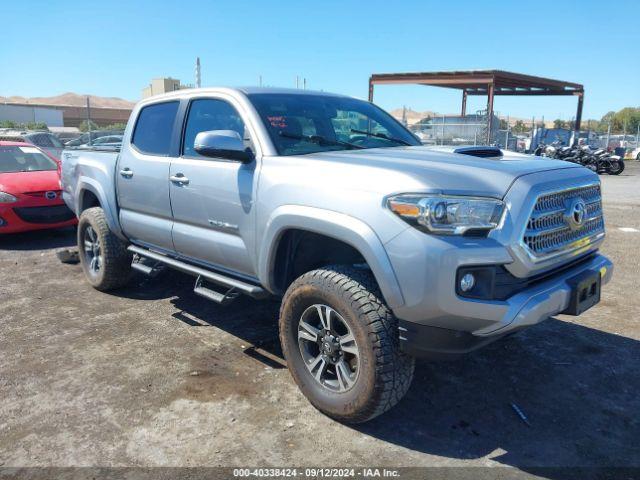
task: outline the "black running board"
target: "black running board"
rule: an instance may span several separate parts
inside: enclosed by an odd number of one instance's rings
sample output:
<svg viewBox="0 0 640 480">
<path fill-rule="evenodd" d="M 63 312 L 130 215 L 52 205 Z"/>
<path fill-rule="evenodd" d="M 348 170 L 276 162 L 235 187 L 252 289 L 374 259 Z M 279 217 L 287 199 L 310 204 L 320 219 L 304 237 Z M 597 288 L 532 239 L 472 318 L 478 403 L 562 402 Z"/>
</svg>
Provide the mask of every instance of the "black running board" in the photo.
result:
<svg viewBox="0 0 640 480">
<path fill-rule="evenodd" d="M 267 297 L 269 293 L 261 287 L 247 282 L 199 267 L 141 247 L 130 245 L 128 248 L 129 251 L 141 256 L 166 265 L 172 268 L 200 278 L 200 282 L 196 283 L 196 289 L 200 287 L 204 296 L 213 300 L 217 296 L 208 294 L 211 292 L 220 295 L 220 297 L 232 297 L 232 295 L 228 295 L 231 291 L 244 294 L 258 299 Z M 228 294 L 222 294 L 213 291 L 202 286 L 202 279 L 229 288 Z M 196 290 L 196 293 L 200 294 L 202 293 Z M 208 292 L 203 291 L 208 289 Z"/>
<path fill-rule="evenodd" d="M 224 294 L 206 286 L 202 277 L 198 276 L 196 280 L 195 286 L 193 291 L 198 295 L 220 304 L 223 305 L 227 305 L 238 298 L 242 294 L 233 287 L 229 288 Z"/>
<path fill-rule="evenodd" d="M 140 272 L 150 277 L 155 277 L 167 266 L 156 261 L 155 260 L 151 266 L 145 262 L 146 258 L 139 255 L 138 254 L 134 254 L 131 265 L 131 268 Z"/>
</svg>

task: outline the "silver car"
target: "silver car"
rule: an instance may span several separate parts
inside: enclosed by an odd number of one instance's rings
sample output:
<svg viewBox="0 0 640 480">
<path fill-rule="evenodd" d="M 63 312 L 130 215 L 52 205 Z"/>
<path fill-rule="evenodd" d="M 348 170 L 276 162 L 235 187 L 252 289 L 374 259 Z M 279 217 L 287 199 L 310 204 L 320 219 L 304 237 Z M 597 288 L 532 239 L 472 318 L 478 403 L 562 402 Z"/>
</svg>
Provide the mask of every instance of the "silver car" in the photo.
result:
<svg viewBox="0 0 640 480">
<path fill-rule="evenodd" d="M 597 251 L 605 235 L 599 179 L 593 172 L 573 163 L 499 151 L 496 147 L 428 148 L 391 116 L 373 104 L 346 96 L 300 90 L 215 88 L 179 91 L 141 101 L 132 112 L 119 153 L 66 150 L 62 156 L 62 180 L 65 202 L 78 214 L 80 257 L 88 281 L 100 291 L 126 287 L 132 269 L 152 275 L 161 268 L 174 268 L 195 276 L 194 293 L 231 307 L 238 295 L 282 297 L 279 338 L 293 378 L 313 405 L 331 417 L 347 422 L 364 422 L 396 405 L 410 386 L 416 356 L 443 357 L 465 353 L 560 313 L 577 315 L 599 302 L 601 286 L 612 278 L 612 263 Z"/>
</svg>

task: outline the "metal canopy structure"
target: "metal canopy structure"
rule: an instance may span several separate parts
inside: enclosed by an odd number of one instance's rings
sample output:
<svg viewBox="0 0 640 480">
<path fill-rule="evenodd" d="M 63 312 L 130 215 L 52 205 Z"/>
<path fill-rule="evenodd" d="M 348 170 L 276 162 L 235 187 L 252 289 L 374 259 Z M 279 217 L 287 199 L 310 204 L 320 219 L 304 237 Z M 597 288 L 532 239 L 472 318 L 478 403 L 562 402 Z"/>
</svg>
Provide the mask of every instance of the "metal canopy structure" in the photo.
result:
<svg viewBox="0 0 640 480">
<path fill-rule="evenodd" d="M 491 138 L 491 120 L 493 116 L 494 96 L 499 95 L 512 95 L 533 96 L 542 95 L 549 96 L 560 95 L 564 96 L 573 95 L 578 97 L 577 113 L 575 119 L 575 132 L 579 131 L 581 122 L 584 97 L 584 87 L 580 84 L 498 70 L 474 70 L 466 71 L 403 73 L 372 74 L 369 80 L 369 100 L 373 102 L 374 86 L 384 84 L 416 84 L 458 89 L 462 91 L 462 102 L 461 115 L 465 116 L 467 99 L 468 95 L 487 95 L 487 108 L 488 128 L 487 143 Z"/>
</svg>

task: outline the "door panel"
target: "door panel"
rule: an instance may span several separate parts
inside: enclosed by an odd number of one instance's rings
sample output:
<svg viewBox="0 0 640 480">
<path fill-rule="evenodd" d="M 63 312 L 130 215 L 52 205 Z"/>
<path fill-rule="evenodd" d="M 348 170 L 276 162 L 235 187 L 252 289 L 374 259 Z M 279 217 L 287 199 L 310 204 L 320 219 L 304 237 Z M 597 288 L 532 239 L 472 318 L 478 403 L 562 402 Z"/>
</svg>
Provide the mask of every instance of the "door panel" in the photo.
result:
<svg viewBox="0 0 640 480">
<path fill-rule="evenodd" d="M 116 177 L 121 226 L 124 232 L 130 239 L 171 251 L 174 250 L 171 233 L 173 223 L 169 191 L 170 151 L 175 120 L 179 102 L 165 102 L 144 107 L 140 112 L 131 141 L 123 145 L 116 173 Z"/>
<path fill-rule="evenodd" d="M 246 241 L 253 235 L 253 192 L 255 163 L 243 164 L 237 162 L 207 159 L 178 158 L 172 162 L 170 174 L 175 175 L 181 174 L 189 180 L 188 184 L 171 184 L 171 197 L 174 219 L 173 240 L 177 253 L 237 272 L 252 276 L 256 275 Z"/>
</svg>

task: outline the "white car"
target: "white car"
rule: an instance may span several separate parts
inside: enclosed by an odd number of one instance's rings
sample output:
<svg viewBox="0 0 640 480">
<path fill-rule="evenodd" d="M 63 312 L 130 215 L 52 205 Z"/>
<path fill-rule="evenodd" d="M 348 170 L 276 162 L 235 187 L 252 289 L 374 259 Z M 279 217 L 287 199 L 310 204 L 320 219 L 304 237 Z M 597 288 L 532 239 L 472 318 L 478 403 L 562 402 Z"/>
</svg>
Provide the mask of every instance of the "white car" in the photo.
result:
<svg viewBox="0 0 640 480">
<path fill-rule="evenodd" d="M 636 159 L 634 160 L 640 161 L 640 147 L 638 147 L 631 151 L 630 158 L 632 159 Z"/>
<path fill-rule="evenodd" d="M 94 139 L 92 142 L 81 145 L 81 147 L 119 147 L 122 143 L 123 135 L 109 135 Z"/>
</svg>

